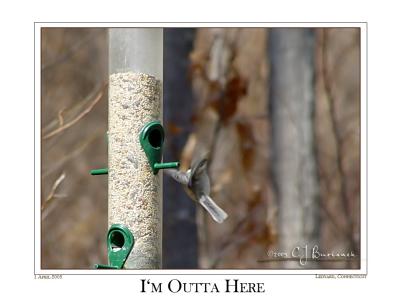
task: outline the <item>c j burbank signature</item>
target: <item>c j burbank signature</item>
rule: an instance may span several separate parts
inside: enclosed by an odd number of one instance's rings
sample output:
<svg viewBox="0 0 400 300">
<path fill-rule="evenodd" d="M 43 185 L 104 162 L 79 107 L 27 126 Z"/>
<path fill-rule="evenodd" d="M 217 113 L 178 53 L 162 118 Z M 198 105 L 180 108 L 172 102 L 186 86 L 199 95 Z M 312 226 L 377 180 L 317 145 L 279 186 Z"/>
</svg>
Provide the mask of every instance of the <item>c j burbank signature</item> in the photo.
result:
<svg viewBox="0 0 400 300">
<path fill-rule="evenodd" d="M 319 249 L 318 245 L 311 246 L 307 245 L 301 246 L 297 246 L 290 250 L 292 251 L 285 251 L 267 250 L 267 258 L 258 260 L 258 262 L 262 262 L 287 261 L 298 261 L 301 266 L 305 266 L 310 261 L 329 261 L 331 262 L 353 260 L 358 256 L 352 251 L 345 251 L 341 252 L 339 251 L 323 252 Z"/>
</svg>

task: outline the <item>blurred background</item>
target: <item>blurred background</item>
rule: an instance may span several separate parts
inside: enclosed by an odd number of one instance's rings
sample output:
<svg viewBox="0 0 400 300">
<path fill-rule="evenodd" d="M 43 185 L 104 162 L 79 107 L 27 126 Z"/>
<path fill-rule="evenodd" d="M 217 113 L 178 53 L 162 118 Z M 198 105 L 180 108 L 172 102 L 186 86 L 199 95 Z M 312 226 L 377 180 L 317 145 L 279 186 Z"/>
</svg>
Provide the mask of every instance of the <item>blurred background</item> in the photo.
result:
<svg viewBox="0 0 400 300">
<path fill-rule="evenodd" d="M 212 197 L 230 216 L 222 225 L 218 224 L 192 202 L 178 184 L 164 176 L 163 268 L 244 268 L 248 269 L 291 268 L 359 268 L 360 238 L 360 32 L 358 28 L 201 28 L 164 28 L 164 124 L 166 135 L 165 161 L 181 160 L 181 169 L 187 169 L 193 156 L 200 148 L 210 152 L 209 172 L 212 183 Z M 55 269 L 92 269 L 95 263 L 107 263 L 107 176 L 89 176 L 90 169 L 107 167 L 107 107 L 108 49 L 107 28 L 43 28 L 41 36 L 41 267 Z M 298 260 L 283 257 L 297 247 L 301 250 L 307 244 L 307 254 L 317 245 L 320 253 L 353 254 L 350 260 L 345 257 L 322 259 L 301 265 Z"/>
</svg>

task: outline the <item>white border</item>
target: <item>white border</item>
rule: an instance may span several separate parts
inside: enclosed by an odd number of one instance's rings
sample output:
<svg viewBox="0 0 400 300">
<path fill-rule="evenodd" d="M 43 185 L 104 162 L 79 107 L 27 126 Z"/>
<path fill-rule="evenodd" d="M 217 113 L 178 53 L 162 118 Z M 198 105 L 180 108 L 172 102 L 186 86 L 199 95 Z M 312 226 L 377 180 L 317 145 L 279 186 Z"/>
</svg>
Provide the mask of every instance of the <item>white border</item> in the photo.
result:
<svg viewBox="0 0 400 300">
<path fill-rule="evenodd" d="M 271 275 L 275 274 L 284 275 L 325 274 L 367 274 L 367 172 L 367 52 L 367 24 L 354 22 L 346 23 L 277 23 L 183 23 L 96 23 L 52 23 L 40 22 L 34 24 L 35 38 L 35 96 L 35 205 L 35 226 L 34 271 L 35 275 L 47 274 L 80 275 L 98 275 L 103 274 L 122 275 L 251 275 Z M 41 88 L 41 63 L 40 50 L 41 27 L 162 27 L 166 28 L 173 27 L 287 27 L 358 27 L 361 31 L 361 98 L 361 187 L 360 195 L 361 199 L 361 254 L 360 261 L 361 269 L 357 270 L 320 269 L 308 270 L 299 270 L 243 269 L 230 269 L 216 270 L 210 269 L 184 270 L 87 270 L 41 269 L 41 232 L 40 211 L 41 167 L 40 146 L 41 126 L 40 122 Z"/>
<path fill-rule="evenodd" d="M 34 273 L 39 273 L 41 264 L 41 213 L 40 215 L 41 209 L 41 169 L 41 125 L 40 121 L 41 117 L 41 84 L 40 86 L 41 78 L 41 34 L 40 36 L 41 27 L 35 24 L 34 29 L 35 38 L 34 39 L 34 67 L 35 65 L 34 72 L 34 114 L 35 138 L 34 160 L 35 158 L 34 167 L 34 178 L 35 182 L 34 191 L 34 211 L 35 215 L 34 222 Z"/>
</svg>

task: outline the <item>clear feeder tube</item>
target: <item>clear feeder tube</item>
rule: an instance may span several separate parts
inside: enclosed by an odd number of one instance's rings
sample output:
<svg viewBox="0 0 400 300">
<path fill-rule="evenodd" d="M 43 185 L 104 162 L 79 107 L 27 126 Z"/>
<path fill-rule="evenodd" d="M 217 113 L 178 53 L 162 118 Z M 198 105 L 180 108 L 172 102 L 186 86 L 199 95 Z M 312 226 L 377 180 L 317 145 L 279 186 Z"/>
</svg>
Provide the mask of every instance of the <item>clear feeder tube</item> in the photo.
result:
<svg viewBox="0 0 400 300">
<path fill-rule="evenodd" d="M 131 230 L 135 240 L 134 246 L 123 268 L 130 269 L 161 269 L 162 239 L 162 172 L 154 176 L 146 155 L 141 146 L 139 138 L 142 128 L 149 122 L 158 120 L 162 123 L 162 85 L 163 63 L 163 30 L 158 28 L 114 28 L 109 30 L 109 125 L 108 138 L 109 142 L 108 159 L 109 168 L 108 181 L 108 223 L 109 227 L 113 224 L 123 224 Z"/>
</svg>

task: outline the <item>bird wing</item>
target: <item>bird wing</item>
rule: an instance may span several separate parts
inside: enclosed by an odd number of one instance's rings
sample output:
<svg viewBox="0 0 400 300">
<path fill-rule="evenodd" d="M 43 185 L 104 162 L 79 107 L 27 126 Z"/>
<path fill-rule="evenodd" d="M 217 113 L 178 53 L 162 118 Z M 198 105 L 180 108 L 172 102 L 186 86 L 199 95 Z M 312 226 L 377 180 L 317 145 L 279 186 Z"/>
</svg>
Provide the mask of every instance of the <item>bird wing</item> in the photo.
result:
<svg viewBox="0 0 400 300">
<path fill-rule="evenodd" d="M 185 173 L 187 172 L 182 172 L 175 169 L 165 169 L 164 171 L 167 175 L 171 177 L 176 181 L 184 185 L 188 185 L 189 181 L 189 174 Z"/>
</svg>

